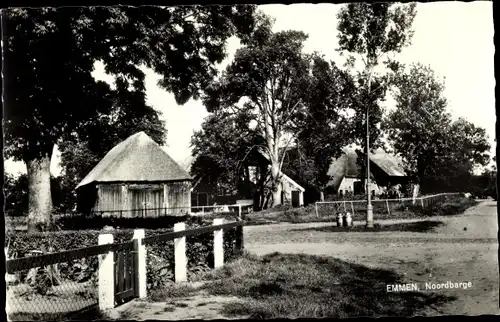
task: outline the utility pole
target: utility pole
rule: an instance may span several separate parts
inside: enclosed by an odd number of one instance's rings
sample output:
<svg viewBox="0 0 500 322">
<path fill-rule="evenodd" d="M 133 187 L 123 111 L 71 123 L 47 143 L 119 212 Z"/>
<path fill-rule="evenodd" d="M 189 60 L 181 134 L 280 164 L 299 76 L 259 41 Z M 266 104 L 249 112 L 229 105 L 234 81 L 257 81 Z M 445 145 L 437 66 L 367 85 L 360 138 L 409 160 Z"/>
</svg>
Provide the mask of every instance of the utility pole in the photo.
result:
<svg viewBox="0 0 500 322">
<path fill-rule="evenodd" d="M 366 227 L 371 228 L 373 228 L 373 207 L 371 202 L 370 179 L 370 171 L 369 148 L 369 142 L 370 138 L 369 133 L 369 110 L 367 107 L 366 118 L 366 129 L 367 133 L 366 138 L 366 147 L 367 145 L 366 152 L 367 152 L 366 157 L 367 166 L 366 164 L 367 173 L 367 177 L 366 179 L 367 185 L 367 204 L 366 223 Z"/>
<path fill-rule="evenodd" d="M 366 113 L 366 163 L 367 175 L 366 180 L 367 200 L 366 223 L 366 228 L 373 228 L 373 207 L 371 202 L 370 179 L 370 160 L 369 156 L 370 146 L 369 117 L 369 111 L 371 100 L 368 100 L 367 108 Z M 371 84 L 373 69 L 373 67 L 371 67 L 368 80 L 368 98 L 372 97 L 371 96 Z"/>
</svg>

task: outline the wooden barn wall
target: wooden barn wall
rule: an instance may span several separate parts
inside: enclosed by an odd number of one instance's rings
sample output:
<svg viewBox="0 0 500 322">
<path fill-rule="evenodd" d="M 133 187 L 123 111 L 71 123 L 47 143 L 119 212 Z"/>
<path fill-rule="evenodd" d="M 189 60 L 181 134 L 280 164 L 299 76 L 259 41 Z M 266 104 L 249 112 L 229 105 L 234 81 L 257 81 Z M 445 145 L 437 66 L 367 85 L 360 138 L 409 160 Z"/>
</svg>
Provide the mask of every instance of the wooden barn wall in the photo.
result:
<svg viewBox="0 0 500 322">
<path fill-rule="evenodd" d="M 102 184 L 98 185 L 97 200 L 93 210 L 99 212 L 104 216 L 118 215 L 124 217 L 155 217 L 164 214 L 176 214 L 189 212 L 191 205 L 191 182 L 187 181 L 185 182 L 175 182 L 156 184 Z"/>
<path fill-rule="evenodd" d="M 115 184 L 98 184 L 98 195 L 96 205 L 94 209 L 99 212 L 113 211 L 122 209 L 122 202 L 123 204 L 122 196 L 121 185 Z M 102 215 L 111 215 L 107 213 Z"/>
<path fill-rule="evenodd" d="M 184 182 L 176 182 L 166 183 L 166 194 L 168 202 L 167 203 L 168 213 L 184 213 L 190 211 L 191 203 L 191 191 L 190 193 L 191 186 L 191 182 L 186 181 Z"/>
</svg>

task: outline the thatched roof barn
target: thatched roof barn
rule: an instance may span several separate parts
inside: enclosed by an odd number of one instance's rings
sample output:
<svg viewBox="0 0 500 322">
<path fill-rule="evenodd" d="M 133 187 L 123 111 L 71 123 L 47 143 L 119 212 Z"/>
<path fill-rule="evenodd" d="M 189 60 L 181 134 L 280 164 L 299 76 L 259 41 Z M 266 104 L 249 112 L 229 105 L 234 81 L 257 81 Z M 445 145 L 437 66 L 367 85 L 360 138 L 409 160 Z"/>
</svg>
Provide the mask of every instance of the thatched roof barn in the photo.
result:
<svg viewBox="0 0 500 322">
<path fill-rule="evenodd" d="M 138 132 L 120 143 L 108 152 L 105 156 L 79 184 L 76 188 L 78 197 L 78 209 L 83 212 L 98 212 L 109 215 L 111 214 L 131 217 L 140 216 L 157 216 L 161 214 L 185 213 L 190 211 L 190 191 L 192 177 L 178 164 L 152 139 L 145 132 Z"/>
<path fill-rule="evenodd" d="M 403 169 L 401 161 L 395 156 L 380 149 L 370 154 L 370 164 L 371 180 L 376 183 L 378 187 L 386 187 L 395 184 L 406 183 L 409 178 Z M 357 164 L 357 153 L 352 149 L 345 148 L 344 153 L 337 159 L 333 160 L 328 173 L 331 179 L 328 185 L 333 191 L 343 190 L 347 190 L 355 193 L 358 187 L 354 187 L 359 180 L 359 168 Z"/>
</svg>

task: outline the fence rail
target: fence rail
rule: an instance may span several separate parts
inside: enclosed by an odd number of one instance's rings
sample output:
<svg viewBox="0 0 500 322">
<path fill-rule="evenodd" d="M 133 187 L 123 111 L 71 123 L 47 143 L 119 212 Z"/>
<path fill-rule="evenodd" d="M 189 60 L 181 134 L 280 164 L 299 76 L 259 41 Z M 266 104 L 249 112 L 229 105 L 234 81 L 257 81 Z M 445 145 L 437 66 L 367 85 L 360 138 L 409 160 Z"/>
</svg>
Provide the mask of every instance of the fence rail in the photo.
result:
<svg viewBox="0 0 500 322">
<path fill-rule="evenodd" d="M 415 205 L 419 206 L 423 208 L 429 205 L 431 205 L 444 200 L 448 197 L 459 195 L 461 193 L 442 193 L 438 194 L 413 198 L 382 199 L 372 199 L 372 204 L 374 207 L 374 212 L 378 207 L 379 212 L 386 212 L 390 215 L 395 210 L 394 207 L 404 205 L 404 206 Z M 339 201 L 331 201 L 315 202 L 315 212 L 317 217 L 319 217 L 319 206 L 324 205 L 334 207 L 333 212 L 350 212 L 354 215 L 358 211 L 363 211 L 368 200 L 341 200 Z"/>
<path fill-rule="evenodd" d="M 209 226 L 193 229 L 185 229 L 186 223 L 177 223 L 174 227 L 174 232 L 170 232 L 159 235 L 146 237 L 143 229 L 134 230 L 134 237 L 132 241 L 121 243 L 113 243 L 113 234 L 103 232 L 99 237 L 99 245 L 89 247 L 14 259 L 6 260 L 7 273 L 16 277 L 16 284 L 8 286 L 7 311 L 9 315 L 21 314 L 18 318 L 24 320 L 32 318 L 31 314 L 52 314 L 75 313 L 65 310 L 65 306 L 74 308 L 75 300 L 70 300 L 65 304 L 57 303 L 64 298 L 54 301 L 55 297 L 47 296 L 45 291 L 39 294 L 33 299 L 30 294 L 36 292 L 33 288 L 38 286 L 25 282 L 26 271 L 35 269 L 39 271 L 52 269 L 59 264 L 92 257 L 89 261 L 89 267 L 93 266 L 91 275 L 96 277 L 97 284 L 92 287 L 67 280 L 61 281 L 58 288 L 66 288 L 66 293 L 70 292 L 79 293 L 84 288 L 91 292 L 90 299 L 86 302 L 81 302 L 78 310 L 98 304 L 99 309 L 104 311 L 113 307 L 132 297 L 146 297 L 147 292 L 146 287 L 148 270 L 147 265 L 147 247 L 155 243 L 174 240 L 174 248 L 175 282 L 186 280 L 188 268 L 186 238 L 205 234 L 213 232 L 213 243 L 214 267 L 220 267 L 224 261 L 224 232 L 236 229 L 236 239 L 233 244 L 239 251 L 243 251 L 243 221 L 224 223 L 224 219 L 214 219 L 213 224 Z M 25 303 L 30 303 L 28 311 Z M 25 299 L 28 294 L 31 299 Z M 17 291 L 22 287 L 22 292 Z M 24 277 L 20 278 L 21 272 Z"/>
<path fill-rule="evenodd" d="M 129 242 L 112 244 L 99 245 L 53 253 L 49 253 L 41 255 L 19 258 L 15 259 L 11 259 L 6 262 L 6 267 L 7 273 L 11 274 L 17 271 L 25 270 L 33 268 L 47 266 L 83 258 L 107 253 L 111 251 L 117 251 L 129 247 L 133 247 L 133 241 Z"/>
</svg>

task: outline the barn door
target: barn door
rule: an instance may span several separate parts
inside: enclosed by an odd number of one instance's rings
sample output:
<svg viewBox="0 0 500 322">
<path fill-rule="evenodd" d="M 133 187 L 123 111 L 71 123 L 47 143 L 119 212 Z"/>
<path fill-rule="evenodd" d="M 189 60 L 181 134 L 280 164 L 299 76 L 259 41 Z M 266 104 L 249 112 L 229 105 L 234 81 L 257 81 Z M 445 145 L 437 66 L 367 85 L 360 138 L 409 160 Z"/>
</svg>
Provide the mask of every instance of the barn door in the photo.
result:
<svg viewBox="0 0 500 322">
<path fill-rule="evenodd" d="M 164 201 L 163 189 L 155 189 L 152 188 L 148 189 L 135 189 L 131 190 L 132 209 L 134 210 L 133 217 L 149 217 L 160 216 L 163 211 L 163 199 Z"/>
<path fill-rule="evenodd" d="M 147 212 L 146 216 L 155 217 L 161 216 L 165 211 L 163 208 L 164 207 L 163 202 L 164 204 L 164 194 L 163 189 L 150 189 L 148 193 L 147 192 L 146 202 L 148 206 Z"/>
<path fill-rule="evenodd" d="M 132 217 L 142 217 L 146 214 L 144 213 L 147 200 L 147 195 L 144 190 L 140 189 L 132 189 L 130 190 L 131 198 L 131 207 L 133 210 Z"/>
<path fill-rule="evenodd" d="M 299 198 L 300 194 L 298 190 L 294 190 L 293 192 L 292 190 L 292 207 L 299 207 L 300 202 Z"/>
<path fill-rule="evenodd" d="M 354 194 L 357 195 L 359 195 L 363 193 L 363 187 L 362 182 L 358 181 L 355 181 L 353 185 Z"/>
</svg>

